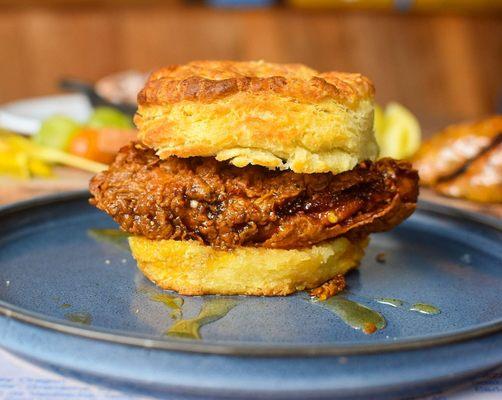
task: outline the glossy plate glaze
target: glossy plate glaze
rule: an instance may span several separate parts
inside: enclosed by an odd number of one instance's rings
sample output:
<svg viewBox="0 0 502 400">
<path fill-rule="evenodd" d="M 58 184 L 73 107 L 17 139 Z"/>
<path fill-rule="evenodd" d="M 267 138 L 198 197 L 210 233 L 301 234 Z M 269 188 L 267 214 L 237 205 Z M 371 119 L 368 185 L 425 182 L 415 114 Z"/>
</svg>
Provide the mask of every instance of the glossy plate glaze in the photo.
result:
<svg viewBox="0 0 502 400">
<path fill-rule="evenodd" d="M 174 298 L 175 306 L 137 271 L 133 260 L 121 241 L 96 235 L 96 230 L 117 228 L 107 216 L 87 205 L 87 193 L 73 193 L 21 203 L 0 209 L 0 314 L 0 345 L 32 360 L 116 385 L 125 385 L 139 391 L 164 395 L 166 391 L 178 393 L 180 397 L 201 394 L 205 396 L 315 398 L 386 398 L 390 396 L 422 394 L 479 375 L 502 364 L 502 239 L 498 222 L 423 204 L 411 218 L 392 232 L 373 235 L 370 246 L 359 270 L 349 274 L 346 297 L 381 313 L 386 321 L 386 327 L 369 336 L 351 328 L 327 308 L 311 302 L 305 292 L 283 298 L 232 297 L 226 316 L 201 327 L 201 339 L 185 339 L 166 335 L 180 317 L 175 307 L 182 303 L 182 319 L 195 318 L 203 306 L 214 300 L 215 296 Z M 434 304 L 442 313 L 429 315 L 409 310 L 417 303 Z M 381 298 L 400 299 L 404 303 L 399 308 L 377 302 Z"/>
</svg>

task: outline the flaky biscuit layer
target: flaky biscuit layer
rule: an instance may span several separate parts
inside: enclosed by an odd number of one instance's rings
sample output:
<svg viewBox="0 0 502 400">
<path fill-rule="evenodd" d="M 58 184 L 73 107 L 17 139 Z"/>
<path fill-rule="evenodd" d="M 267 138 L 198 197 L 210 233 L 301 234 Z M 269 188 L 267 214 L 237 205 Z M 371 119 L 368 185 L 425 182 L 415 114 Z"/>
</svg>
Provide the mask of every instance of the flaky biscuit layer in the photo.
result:
<svg viewBox="0 0 502 400">
<path fill-rule="evenodd" d="M 152 240 L 136 236 L 129 239 L 130 246 L 139 268 L 147 278 L 163 289 L 174 290 L 181 294 L 192 295 L 214 294 L 227 295 L 264 295 L 269 296 L 286 295 L 298 291 L 317 287 L 326 281 L 355 267 L 364 254 L 364 249 L 368 243 L 367 239 L 353 243 L 344 237 L 309 248 L 292 250 L 240 247 L 230 251 L 219 250 L 195 241 Z"/>
<path fill-rule="evenodd" d="M 296 172 L 341 172 L 351 169 L 360 161 L 375 158 L 378 152 L 373 132 L 373 87 L 370 81 L 361 75 L 334 72 L 320 73 L 299 64 L 273 64 L 262 62 L 205 61 L 165 68 L 154 73 L 138 97 L 139 106 L 135 121 L 139 129 L 139 137 L 146 145 L 155 149 L 161 158 L 170 157 L 213 156 L 220 160 L 228 160 L 236 166 L 252 164 L 273 168 L 290 169 Z"/>
</svg>

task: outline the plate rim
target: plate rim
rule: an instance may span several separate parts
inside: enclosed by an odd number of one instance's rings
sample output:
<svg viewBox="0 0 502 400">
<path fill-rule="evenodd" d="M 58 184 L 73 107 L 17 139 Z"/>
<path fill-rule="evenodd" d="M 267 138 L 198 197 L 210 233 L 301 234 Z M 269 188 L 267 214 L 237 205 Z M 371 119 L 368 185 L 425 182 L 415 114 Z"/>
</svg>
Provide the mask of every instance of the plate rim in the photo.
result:
<svg viewBox="0 0 502 400">
<path fill-rule="evenodd" d="M 314 345 L 288 345 L 239 344 L 225 344 L 214 341 L 194 341 L 186 339 L 154 339 L 139 335 L 129 335 L 118 330 L 109 330 L 97 327 L 83 327 L 13 305 L 0 299 L 0 316 L 11 318 L 36 327 L 93 340 L 142 348 L 215 355 L 289 357 L 316 356 L 343 356 L 377 354 L 391 352 L 415 350 L 452 344 L 467 341 L 497 333 L 502 331 L 502 317 L 493 321 L 477 325 L 473 328 L 465 328 L 453 333 L 431 335 L 425 338 L 412 338 L 386 343 L 372 344 L 368 343 L 337 345 L 330 344 Z M 85 199 L 90 196 L 88 190 L 81 190 L 40 196 L 18 202 L 0 206 L 0 219 L 4 217 L 18 212 L 53 204 Z M 425 201 L 419 201 L 418 208 L 426 212 L 438 213 L 458 220 L 462 218 L 474 223 L 486 226 L 497 231 L 502 231 L 502 222 L 496 218 L 469 211 L 461 210 Z"/>
</svg>

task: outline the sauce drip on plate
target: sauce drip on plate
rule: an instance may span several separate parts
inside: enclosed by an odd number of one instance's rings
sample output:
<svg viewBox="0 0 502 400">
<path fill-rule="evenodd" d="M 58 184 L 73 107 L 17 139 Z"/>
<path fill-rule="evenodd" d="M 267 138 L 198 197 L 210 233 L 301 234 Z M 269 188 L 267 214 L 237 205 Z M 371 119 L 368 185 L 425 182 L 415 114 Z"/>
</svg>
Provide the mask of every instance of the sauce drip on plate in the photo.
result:
<svg viewBox="0 0 502 400">
<path fill-rule="evenodd" d="M 183 298 L 171 295 L 160 293 L 151 293 L 149 298 L 153 301 L 162 303 L 172 310 L 171 315 L 170 313 L 171 318 L 176 319 L 180 319 L 182 316 L 182 307 L 184 302 Z"/>
<path fill-rule="evenodd" d="M 433 315 L 441 314 L 441 310 L 437 307 L 433 305 L 425 303 L 414 303 L 407 310 L 424 314 Z M 403 307 L 406 302 L 402 300 L 394 298 L 376 298 L 373 300 L 381 304 L 388 305 L 394 307 Z"/>
<path fill-rule="evenodd" d="M 415 303 L 410 307 L 410 311 L 418 312 L 424 314 L 432 315 L 436 315 L 441 313 L 441 310 L 435 306 L 429 304 L 423 303 Z"/>
<path fill-rule="evenodd" d="M 110 244 L 123 250 L 129 251 L 130 250 L 128 242 L 128 235 L 127 233 L 117 229 L 89 229 L 87 232 L 90 237 L 99 242 Z"/>
<path fill-rule="evenodd" d="M 385 297 L 381 298 L 375 298 L 374 300 L 379 303 L 381 304 L 388 305 L 394 307 L 401 307 L 404 305 L 404 301 L 394 298 L 388 298 Z"/>
<path fill-rule="evenodd" d="M 193 339 L 201 339 L 200 330 L 202 326 L 216 321 L 227 315 L 229 311 L 237 305 L 237 301 L 232 299 L 208 299 L 205 300 L 197 317 L 190 319 L 183 319 L 176 322 L 170 327 L 166 333 L 169 336 L 179 337 Z"/>
<path fill-rule="evenodd" d="M 92 315 L 86 312 L 72 312 L 74 313 L 69 313 L 65 314 L 65 318 L 70 321 L 76 323 L 82 324 L 85 325 L 90 325 L 92 322 Z"/>
<path fill-rule="evenodd" d="M 348 325 L 355 329 L 360 330 L 367 334 L 371 334 L 386 327 L 386 322 L 383 316 L 379 313 L 361 304 L 343 297 L 336 296 L 324 301 L 318 303 L 332 312 Z"/>
</svg>

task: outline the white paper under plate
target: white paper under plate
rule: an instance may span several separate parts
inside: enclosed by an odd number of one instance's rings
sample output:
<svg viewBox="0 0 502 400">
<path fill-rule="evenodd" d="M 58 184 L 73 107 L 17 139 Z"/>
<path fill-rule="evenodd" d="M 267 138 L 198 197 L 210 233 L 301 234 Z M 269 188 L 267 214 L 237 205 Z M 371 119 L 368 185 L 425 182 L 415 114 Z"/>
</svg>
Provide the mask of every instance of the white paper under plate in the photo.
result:
<svg viewBox="0 0 502 400">
<path fill-rule="evenodd" d="M 75 400 L 94 399 L 136 400 L 149 400 L 154 398 L 145 395 L 121 392 L 94 384 L 80 381 L 72 377 L 66 377 L 27 362 L 12 355 L 0 348 L 0 400 L 14 399 L 19 400 L 40 400 L 49 398 L 53 400 L 62 400 L 70 397 Z M 421 400 L 498 400 L 502 398 L 502 372 L 475 383 L 468 383 L 463 389 L 452 392 L 447 392 L 424 398 Z"/>
</svg>

